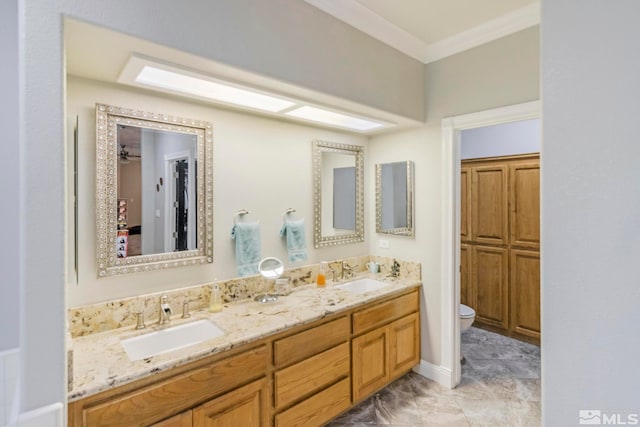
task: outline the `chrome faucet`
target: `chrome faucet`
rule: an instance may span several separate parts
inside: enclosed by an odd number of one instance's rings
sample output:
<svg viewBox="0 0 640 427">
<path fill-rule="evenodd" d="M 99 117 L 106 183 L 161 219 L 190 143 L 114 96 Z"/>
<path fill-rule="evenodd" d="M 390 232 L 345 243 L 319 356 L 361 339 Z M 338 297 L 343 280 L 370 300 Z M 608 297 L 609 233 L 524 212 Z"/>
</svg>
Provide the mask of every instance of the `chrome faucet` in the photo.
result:
<svg viewBox="0 0 640 427">
<path fill-rule="evenodd" d="M 354 270 L 353 272 L 353 267 L 349 265 L 346 261 L 342 261 L 341 265 L 342 269 L 341 274 L 341 279 L 350 278 L 352 278 L 355 274 Z"/>
<path fill-rule="evenodd" d="M 394 258 L 390 271 L 390 273 L 388 277 L 398 278 L 400 274 L 400 264 Z"/>
<path fill-rule="evenodd" d="M 160 306 L 160 310 L 159 323 L 161 324 L 165 324 L 169 322 L 170 322 L 171 318 L 170 317 L 173 313 L 172 309 L 168 303 L 168 298 L 165 294 L 161 297 Z"/>
</svg>

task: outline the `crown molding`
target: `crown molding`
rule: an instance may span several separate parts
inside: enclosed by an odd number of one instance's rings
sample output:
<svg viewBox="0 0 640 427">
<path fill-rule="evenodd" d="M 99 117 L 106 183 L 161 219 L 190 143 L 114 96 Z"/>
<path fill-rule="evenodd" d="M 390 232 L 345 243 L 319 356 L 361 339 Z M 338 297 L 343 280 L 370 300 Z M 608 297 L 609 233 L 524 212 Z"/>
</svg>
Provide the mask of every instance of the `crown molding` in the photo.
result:
<svg viewBox="0 0 640 427">
<path fill-rule="evenodd" d="M 540 3 L 536 2 L 522 8 L 489 21 L 463 32 L 431 44 L 428 44 L 395 25 L 364 6 L 355 0 L 304 0 L 309 4 L 323 11 L 394 48 L 405 54 L 426 64 L 453 55 L 536 25 L 540 24 Z"/>
<path fill-rule="evenodd" d="M 358 2 L 354 0 L 303 0 L 307 3 L 375 38 L 409 56 L 422 62 L 424 61 L 425 53 L 428 48 L 428 44 L 375 13 Z"/>
<path fill-rule="evenodd" d="M 540 24 L 540 4 L 536 2 L 510 13 L 504 15 L 463 32 L 431 44 L 428 46 L 422 59 L 425 64 L 435 61 L 481 45 L 498 39 L 536 25 Z"/>
</svg>

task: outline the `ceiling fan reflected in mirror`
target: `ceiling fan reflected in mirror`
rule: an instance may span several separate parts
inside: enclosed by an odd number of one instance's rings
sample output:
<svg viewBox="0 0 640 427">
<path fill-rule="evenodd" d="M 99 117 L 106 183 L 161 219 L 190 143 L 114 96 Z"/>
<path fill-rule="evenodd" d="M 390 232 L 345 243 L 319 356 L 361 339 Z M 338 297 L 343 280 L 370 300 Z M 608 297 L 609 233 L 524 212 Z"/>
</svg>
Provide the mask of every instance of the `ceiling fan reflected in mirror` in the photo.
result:
<svg viewBox="0 0 640 427">
<path fill-rule="evenodd" d="M 128 164 L 131 160 L 135 161 L 139 161 L 141 157 L 140 155 L 135 155 L 128 153 L 130 152 L 126 150 L 126 145 L 124 144 L 120 144 L 121 149 L 119 153 L 119 162 L 122 164 Z"/>
</svg>

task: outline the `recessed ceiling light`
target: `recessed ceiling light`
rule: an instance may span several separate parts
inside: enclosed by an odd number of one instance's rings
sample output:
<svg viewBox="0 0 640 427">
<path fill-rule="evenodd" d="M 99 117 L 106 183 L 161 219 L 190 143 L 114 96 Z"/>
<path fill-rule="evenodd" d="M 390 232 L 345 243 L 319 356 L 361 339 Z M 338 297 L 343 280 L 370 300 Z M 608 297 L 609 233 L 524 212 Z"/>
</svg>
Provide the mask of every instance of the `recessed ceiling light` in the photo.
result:
<svg viewBox="0 0 640 427">
<path fill-rule="evenodd" d="M 368 119 L 360 118 L 315 107 L 307 106 L 303 106 L 283 113 L 289 116 L 331 125 L 359 131 L 368 131 L 389 126 L 389 124 L 379 122 Z"/>
<path fill-rule="evenodd" d="M 209 80 L 145 65 L 135 79 L 136 83 L 205 98 L 221 102 L 272 112 L 278 112 L 294 106 L 294 102 L 225 84 L 220 83 Z"/>
</svg>

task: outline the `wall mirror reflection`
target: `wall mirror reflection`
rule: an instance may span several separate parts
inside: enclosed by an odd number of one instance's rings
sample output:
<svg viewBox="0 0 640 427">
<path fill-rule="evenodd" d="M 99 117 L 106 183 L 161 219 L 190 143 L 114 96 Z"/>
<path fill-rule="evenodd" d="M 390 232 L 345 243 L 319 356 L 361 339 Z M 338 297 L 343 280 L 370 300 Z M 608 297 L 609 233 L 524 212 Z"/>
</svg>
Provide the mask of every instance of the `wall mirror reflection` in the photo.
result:
<svg viewBox="0 0 640 427">
<path fill-rule="evenodd" d="M 363 185 L 363 147 L 359 146 L 334 143 L 315 140 L 313 144 L 314 196 L 314 243 L 316 248 L 349 243 L 360 242 L 364 240 Z"/>
<path fill-rule="evenodd" d="M 213 250 L 212 230 L 213 226 L 212 130 L 210 123 L 158 114 L 148 113 L 119 107 L 96 104 L 97 139 L 97 196 L 96 200 L 98 275 L 104 276 L 201 263 L 212 262 Z"/>
<path fill-rule="evenodd" d="M 414 198 L 414 165 L 412 161 L 403 161 L 401 162 L 385 163 L 376 165 L 376 232 L 380 233 L 411 236 L 414 232 L 413 216 Z"/>
</svg>

